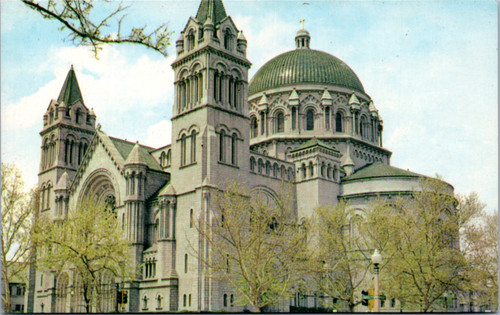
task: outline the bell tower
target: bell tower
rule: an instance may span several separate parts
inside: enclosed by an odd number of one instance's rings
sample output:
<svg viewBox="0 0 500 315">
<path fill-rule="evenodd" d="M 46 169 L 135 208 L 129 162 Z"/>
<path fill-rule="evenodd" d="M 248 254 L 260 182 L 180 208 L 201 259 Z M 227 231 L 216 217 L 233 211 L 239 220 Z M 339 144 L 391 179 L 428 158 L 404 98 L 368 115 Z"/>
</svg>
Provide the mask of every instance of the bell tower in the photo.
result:
<svg viewBox="0 0 500 315">
<path fill-rule="evenodd" d="M 172 130 L 172 179 L 178 193 L 183 191 L 182 182 L 187 183 L 185 190 L 193 185 L 183 180 L 176 181 L 176 177 L 182 179 L 187 177 L 198 182 L 217 184 L 219 175 L 235 169 L 248 169 L 247 152 L 249 148 L 249 126 L 247 97 L 248 93 L 248 70 L 252 64 L 246 58 L 247 42 L 242 31 L 238 30 L 230 16 L 227 16 L 222 0 L 201 0 L 196 17 L 190 17 L 176 44 L 177 57 L 171 66 L 175 72 L 175 99 L 173 107 Z"/>
<path fill-rule="evenodd" d="M 39 179 L 39 186 L 41 190 L 41 211 L 50 211 L 53 216 L 62 218 L 68 214 L 66 188 L 71 182 L 83 158 L 95 131 L 96 115 L 85 106 L 73 66 L 71 66 L 57 100 L 51 100 L 43 118 L 43 128 L 40 134 L 42 140 Z"/>
</svg>

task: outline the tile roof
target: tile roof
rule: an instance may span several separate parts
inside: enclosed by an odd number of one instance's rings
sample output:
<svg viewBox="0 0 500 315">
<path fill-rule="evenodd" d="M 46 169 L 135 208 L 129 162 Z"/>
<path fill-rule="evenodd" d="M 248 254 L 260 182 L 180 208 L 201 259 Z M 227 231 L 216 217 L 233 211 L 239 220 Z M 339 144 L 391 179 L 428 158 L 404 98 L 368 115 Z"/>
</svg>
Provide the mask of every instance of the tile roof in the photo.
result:
<svg viewBox="0 0 500 315">
<path fill-rule="evenodd" d="M 413 177 L 417 178 L 426 176 L 398 168 L 388 165 L 384 164 L 381 162 L 375 162 L 375 163 L 365 166 L 361 168 L 351 175 L 343 179 L 342 181 L 349 181 L 354 180 L 374 178 L 385 177 Z"/>
<path fill-rule="evenodd" d="M 58 102 L 63 102 L 68 106 L 73 104 L 78 101 L 81 101 L 83 105 L 83 100 L 82 96 L 77 80 L 75 72 L 72 65 L 68 73 L 58 98 Z"/>
<path fill-rule="evenodd" d="M 137 154 L 141 155 L 138 157 L 140 161 L 143 161 L 150 169 L 157 170 L 161 171 L 162 170 L 160 166 L 155 159 L 151 156 L 150 152 L 154 150 L 154 148 L 138 144 Z M 123 160 L 127 160 L 134 147 L 137 144 L 132 142 L 112 137 L 109 137 L 112 143 L 120 154 Z"/>
<path fill-rule="evenodd" d="M 222 0 L 202 0 L 199 7 L 196 17 L 197 20 L 203 24 L 209 16 L 214 25 L 216 25 L 226 18 L 227 16 Z"/>
</svg>

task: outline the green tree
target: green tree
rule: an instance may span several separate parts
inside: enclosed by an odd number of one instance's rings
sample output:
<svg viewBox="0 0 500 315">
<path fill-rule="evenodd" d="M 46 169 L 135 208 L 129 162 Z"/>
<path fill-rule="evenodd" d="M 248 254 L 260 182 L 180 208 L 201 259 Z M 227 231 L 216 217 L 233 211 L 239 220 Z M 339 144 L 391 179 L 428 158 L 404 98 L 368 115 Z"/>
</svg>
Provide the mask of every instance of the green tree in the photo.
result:
<svg viewBox="0 0 500 315">
<path fill-rule="evenodd" d="M 103 279 L 108 275 L 115 278 L 115 281 L 126 281 L 131 279 L 136 273 L 132 263 L 129 259 L 129 243 L 125 238 L 125 234 L 113 212 L 108 209 L 104 203 L 100 203 L 90 198 L 80 203 L 77 207 L 70 212 L 69 218 L 62 220 L 55 220 L 47 216 L 39 217 L 33 233 L 33 239 L 37 247 L 37 266 L 39 270 L 50 271 L 57 274 L 69 269 L 74 269 L 77 275 L 83 291 L 86 312 L 103 312 L 100 291 Z"/>
<path fill-rule="evenodd" d="M 37 189 L 33 189 L 30 193 L 24 191 L 24 184 L 22 180 L 20 172 L 15 165 L 5 164 L 1 163 L 1 200 L 2 222 L 1 244 L 2 266 L 2 283 L 4 287 L 4 295 L 2 295 L 3 312 L 10 312 L 11 308 L 9 284 L 15 279 L 21 279 L 27 282 L 26 275 L 27 269 L 31 256 L 33 252 L 30 240 L 30 233 L 34 212 L 37 206 L 38 198 L 38 193 Z"/>
<path fill-rule="evenodd" d="M 216 192 L 213 199 L 212 214 L 208 221 L 206 216 L 202 216 L 197 227 L 204 244 L 207 244 L 208 251 L 201 251 L 194 247 L 195 254 L 209 270 L 211 276 L 221 281 L 225 281 L 232 286 L 236 293 L 237 298 L 236 303 L 241 306 L 250 305 L 254 312 L 260 312 L 264 307 L 278 303 L 284 297 L 289 296 L 293 286 L 300 279 L 302 274 L 306 241 L 306 236 L 298 225 L 293 205 L 292 192 L 285 188 L 283 192 L 275 196 L 262 191 L 248 191 L 243 184 L 235 182 L 230 184 L 222 191 Z M 202 255 L 209 252 L 209 255 Z"/>
<path fill-rule="evenodd" d="M 483 213 L 481 217 L 475 222 L 471 222 L 462 229 L 461 247 L 467 260 L 467 282 L 463 289 L 465 291 L 471 291 L 475 293 L 473 302 L 477 305 L 481 305 L 490 306 L 492 311 L 498 310 L 498 211 L 492 213 Z"/>
<path fill-rule="evenodd" d="M 61 24 L 60 31 L 69 30 L 69 39 L 78 45 L 85 46 L 90 46 L 96 57 L 103 44 L 111 44 L 130 43 L 144 46 L 167 56 L 167 49 L 170 44 L 171 34 L 168 30 L 167 24 L 161 25 L 151 31 L 146 31 L 147 26 L 141 27 L 133 27 L 129 30 L 128 35 L 123 35 L 123 21 L 126 16 L 125 11 L 129 8 L 122 6 L 122 2 L 118 2 L 107 0 L 103 1 L 85 0 L 49 0 L 41 2 L 32 0 L 21 0 L 28 8 L 32 9 L 41 14 L 43 18 L 56 21 Z"/>
<path fill-rule="evenodd" d="M 315 236 L 311 243 L 311 251 L 309 269 L 318 290 L 339 301 L 339 310 L 353 312 L 356 306 L 362 301 L 358 294 L 366 283 L 367 278 L 370 274 L 370 263 L 371 247 L 364 234 L 365 228 L 364 220 L 361 214 L 341 200 L 333 207 L 316 207 L 311 223 L 311 228 Z"/>
<path fill-rule="evenodd" d="M 411 197 L 399 197 L 392 201 L 380 200 L 373 205 L 371 210 L 367 211 L 367 219 L 373 235 L 386 235 L 383 241 L 384 246 L 378 246 L 383 256 L 390 258 L 380 271 L 383 281 L 383 291 L 392 297 L 397 298 L 406 309 L 415 310 L 419 309 L 424 312 L 442 308 L 442 303 L 445 292 L 460 290 L 466 279 L 467 262 L 460 249 L 459 234 L 462 228 L 480 215 L 483 206 L 477 201 L 477 195 L 473 194 L 462 197 L 453 195 L 451 186 L 438 179 L 427 179 L 420 180 L 420 187 L 414 191 Z M 387 232 L 380 232 L 383 228 Z M 375 242 L 380 241 L 373 237 Z"/>
</svg>

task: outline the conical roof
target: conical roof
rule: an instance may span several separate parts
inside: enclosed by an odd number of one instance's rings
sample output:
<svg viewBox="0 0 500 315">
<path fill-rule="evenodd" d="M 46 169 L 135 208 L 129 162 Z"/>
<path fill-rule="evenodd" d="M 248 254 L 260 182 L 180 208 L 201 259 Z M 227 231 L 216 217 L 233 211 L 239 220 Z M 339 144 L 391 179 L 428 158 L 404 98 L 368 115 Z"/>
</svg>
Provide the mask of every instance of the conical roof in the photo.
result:
<svg viewBox="0 0 500 315">
<path fill-rule="evenodd" d="M 84 103 L 81 92 L 79 87 L 74 69 L 72 65 L 68 73 L 58 98 L 58 103 L 63 102 L 67 105 L 71 105 L 78 101 Z"/>
<path fill-rule="evenodd" d="M 138 142 L 134 145 L 134 146 L 132 150 L 129 154 L 125 162 L 125 164 L 139 164 L 148 165 L 146 158 L 144 156 L 140 146 Z"/>
<path fill-rule="evenodd" d="M 197 20 L 202 23 L 206 23 L 205 22 L 209 16 L 212 23 L 215 25 L 219 23 L 227 17 L 227 16 L 222 0 L 202 0 L 199 7 L 196 17 Z"/>
</svg>

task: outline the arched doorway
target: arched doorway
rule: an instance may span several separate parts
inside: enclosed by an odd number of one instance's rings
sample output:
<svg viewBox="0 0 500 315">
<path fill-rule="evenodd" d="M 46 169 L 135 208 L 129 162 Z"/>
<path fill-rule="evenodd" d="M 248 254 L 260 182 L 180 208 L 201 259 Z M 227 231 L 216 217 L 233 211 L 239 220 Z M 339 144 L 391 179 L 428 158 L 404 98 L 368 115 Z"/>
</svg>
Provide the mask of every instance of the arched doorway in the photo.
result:
<svg viewBox="0 0 500 315">
<path fill-rule="evenodd" d="M 67 306 L 68 288 L 69 278 L 67 274 L 68 273 L 63 273 L 58 277 L 56 285 L 56 290 L 55 294 L 56 294 L 55 312 L 58 313 L 66 313 L 67 311 Z"/>
</svg>

